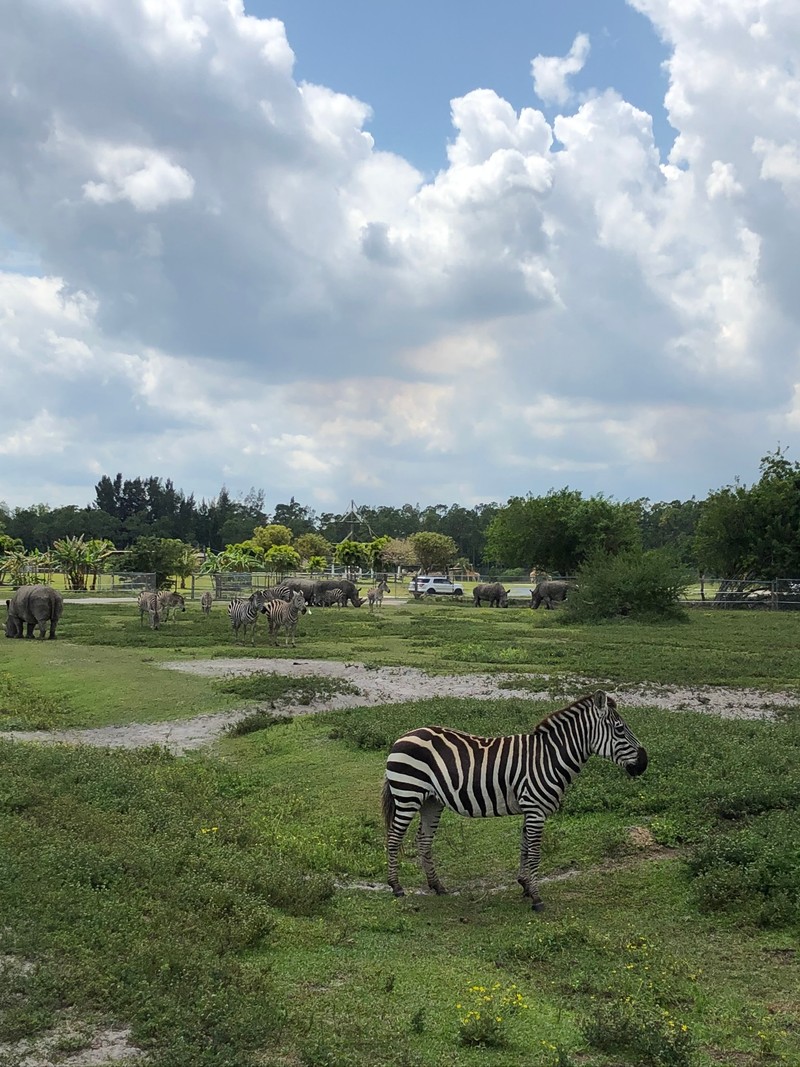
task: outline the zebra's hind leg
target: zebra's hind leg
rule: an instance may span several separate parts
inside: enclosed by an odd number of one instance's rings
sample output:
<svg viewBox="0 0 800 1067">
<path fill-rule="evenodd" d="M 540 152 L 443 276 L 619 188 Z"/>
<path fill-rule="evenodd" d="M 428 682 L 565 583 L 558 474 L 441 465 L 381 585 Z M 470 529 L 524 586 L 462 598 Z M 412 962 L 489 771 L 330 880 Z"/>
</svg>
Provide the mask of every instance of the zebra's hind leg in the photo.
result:
<svg viewBox="0 0 800 1067">
<path fill-rule="evenodd" d="M 385 781 L 382 800 L 387 831 L 388 882 L 395 897 L 401 897 L 405 895 L 405 891 L 400 883 L 398 873 L 398 858 L 404 837 L 417 809 L 416 804 L 409 802 L 402 808 L 397 807 L 389 784 Z"/>
<path fill-rule="evenodd" d="M 537 814 L 525 814 L 522 832 L 520 866 L 518 881 L 522 887 L 524 896 L 531 899 L 533 910 L 540 911 L 544 906 L 539 894 L 538 883 L 538 870 L 541 853 L 541 845 L 544 821 L 543 817 Z"/>
<path fill-rule="evenodd" d="M 420 822 L 415 841 L 418 848 L 419 858 L 426 877 L 428 886 L 438 894 L 444 894 L 448 892 L 437 875 L 432 858 L 432 844 L 444 807 L 438 799 L 430 797 L 420 807 Z"/>
</svg>

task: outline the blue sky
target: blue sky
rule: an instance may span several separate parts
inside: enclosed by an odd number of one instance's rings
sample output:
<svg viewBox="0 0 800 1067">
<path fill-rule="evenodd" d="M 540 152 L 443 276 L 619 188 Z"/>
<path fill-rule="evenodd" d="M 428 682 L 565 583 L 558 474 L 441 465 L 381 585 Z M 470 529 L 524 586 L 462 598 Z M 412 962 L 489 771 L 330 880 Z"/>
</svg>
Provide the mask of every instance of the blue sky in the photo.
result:
<svg viewBox="0 0 800 1067">
<path fill-rule="evenodd" d="M 759 459 L 781 444 L 795 460 L 800 452 L 800 310 L 792 280 L 800 275 L 800 57 L 795 0 L 644 0 L 513 4 L 316 2 L 209 0 L 28 0 L 5 11 L 0 34 L 0 375 L 5 395 L 25 400 L 8 408 L 0 430 L 0 500 L 8 505 L 88 503 L 100 475 L 162 476 L 197 498 L 264 488 L 268 505 L 294 498 L 318 511 L 344 510 L 350 504 L 472 504 L 565 487 L 619 499 L 684 500 L 757 475 Z"/>
<path fill-rule="evenodd" d="M 296 57 L 296 76 L 358 97 L 371 106 L 374 115 L 367 125 L 378 148 L 399 153 L 427 173 L 446 166 L 446 144 L 452 137 L 450 101 L 477 88 L 491 88 L 518 109 L 543 105 L 535 96 L 530 67 L 534 55 L 566 55 L 577 32 L 591 37 L 591 53 L 583 71 L 574 77 L 573 84 L 581 93 L 610 86 L 635 105 L 651 113 L 658 146 L 666 156 L 675 135 L 663 109 L 667 80 L 660 66 L 669 54 L 650 21 L 622 0 L 497 0 L 489 5 L 453 0 L 409 0 L 403 3 L 344 0 L 248 0 L 245 10 L 258 17 L 282 19 Z M 552 117 L 558 109 L 544 106 L 545 113 Z"/>
</svg>

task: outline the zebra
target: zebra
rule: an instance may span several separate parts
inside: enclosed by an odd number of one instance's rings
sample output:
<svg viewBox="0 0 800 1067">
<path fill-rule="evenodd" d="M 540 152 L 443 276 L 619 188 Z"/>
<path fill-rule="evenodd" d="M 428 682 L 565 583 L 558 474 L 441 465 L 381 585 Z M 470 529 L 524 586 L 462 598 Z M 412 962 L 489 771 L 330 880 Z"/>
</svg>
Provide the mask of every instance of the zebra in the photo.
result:
<svg viewBox="0 0 800 1067">
<path fill-rule="evenodd" d="M 255 644 L 256 623 L 260 612 L 265 611 L 265 606 L 257 605 L 252 599 L 234 598 L 229 602 L 227 609 L 228 615 L 232 625 L 234 639 L 238 641 L 239 631 L 243 627 L 243 640 L 246 639 L 247 629 L 251 626 L 251 644 Z"/>
<path fill-rule="evenodd" d="M 288 646 L 290 635 L 293 648 L 296 642 L 295 637 L 298 621 L 301 614 L 306 613 L 307 609 L 305 598 L 302 592 L 295 592 L 290 601 L 274 600 L 266 602 L 261 610 L 267 617 L 269 625 L 269 632 L 273 639 L 273 643 L 277 646 L 279 629 L 283 627 L 286 633 L 285 646 Z"/>
<path fill-rule="evenodd" d="M 390 589 L 384 578 L 374 587 L 368 590 L 366 596 L 370 607 L 370 611 L 373 611 L 375 607 L 381 607 L 384 593 L 388 593 Z"/>
<path fill-rule="evenodd" d="M 163 617 L 166 622 L 168 620 L 170 611 L 173 612 L 173 621 L 175 621 L 177 612 L 185 612 L 185 598 L 179 593 L 172 591 L 163 591 L 158 594 L 159 610 L 163 612 Z"/>
<path fill-rule="evenodd" d="M 267 587 L 254 591 L 249 598 L 250 602 L 255 604 L 257 608 L 261 609 L 266 602 L 273 600 L 279 599 L 287 601 L 291 598 L 292 592 L 287 586 L 282 584 L 274 587 Z"/>
<path fill-rule="evenodd" d="M 201 595 L 200 605 L 202 613 L 207 616 L 209 615 L 213 602 L 213 596 L 211 592 L 206 591 Z"/>
<path fill-rule="evenodd" d="M 343 589 L 330 589 L 317 594 L 315 598 L 315 605 L 322 607 L 331 607 L 335 605 L 340 608 L 346 604 L 345 593 Z"/>
<path fill-rule="evenodd" d="M 398 853 L 404 836 L 417 810 L 421 816 L 416 842 L 428 886 L 438 894 L 447 892 L 434 869 L 432 842 L 445 806 L 464 816 L 479 817 L 520 814 L 524 815 L 518 881 L 536 912 L 543 907 L 537 884 L 543 827 L 546 817 L 557 810 L 566 789 L 593 753 L 623 766 L 632 777 L 642 774 L 648 765 L 647 753 L 617 711 L 616 702 L 601 689 L 546 717 L 528 734 L 481 738 L 456 730 L 433 726 L 414 730 L 395 741 L 388 757 L 382 796 L 382 810 L 387 833 L 388 881 L 396 897 L 405 895 L 398 878 Z"/>
<path fill-rule="evenodd" d="M 141 591 L 137 599 L 137 605 L 140 615 L 140 627 L 144 622 L 145 613 L 149 616 L 150 624 L 151 629 L 159 629 L 161 620 L 159 594 L 146 591 Z"/>
</svg>

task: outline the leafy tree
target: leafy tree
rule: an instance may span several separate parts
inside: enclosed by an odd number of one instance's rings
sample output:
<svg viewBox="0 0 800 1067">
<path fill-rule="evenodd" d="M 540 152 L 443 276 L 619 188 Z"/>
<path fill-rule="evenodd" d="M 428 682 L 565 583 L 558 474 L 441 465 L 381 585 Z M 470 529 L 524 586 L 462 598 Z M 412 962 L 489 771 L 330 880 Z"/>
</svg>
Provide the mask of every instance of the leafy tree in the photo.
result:
<svg viewBox="0 0 800 1067">
<path fill-rule="evenodd" d="M 150 536 L 142 536 L 123 555 L 120 562 L 121 570 L 144 573 L 155 573 L 157 589 L 166 588 L 171 585 L 171 577 L 176 574 L 179 566 L 182 549 L 181 543 L 171 539 L 166 539 Z"/>
<path fill-rule="evenodd" d="M 294 538 L 307 534 L 311 534 L 315 532 L 316 515 L 313 511 L 299 504 L 292 495 L 288 504 L 277 504 L 272 519 L 273 524 L 285 526 L 290 530 Z"/>
<path fill-rule="evenodd" d="M 565 575 L 574 573 L 589 554 L 598 549 L 610 554 L 639 545 L 639 505 L 632 503 L 615 503 L 600 495 L 585 499 L 580 492 L 565 488 L 557 491 L 552 489 L 545 497 L 515 497 L 493 518 L 487 533 L 486 558 L 514 567 L 532 567 Z"/>
<path fill-rule="evenodd" d="M 643 549 L 669 548 L 678 553 L 681 559 L 694 569 L 698 568 L 695 537 L 698 523 L 704 509 L 704 501 L 692 500 L 651 503 L 648 499 L 638 502 L 641 508 L 640 525 Z"/>
<path fill-rule="evenodd" d="M 434 570 L 446 571 L 458 554 L 458 549 L 452 537 L 438 533 L 422 531 L 411 536 L 409 540 L 413 547 L 417 562 L 423 574 Z"/>
<path fill-rule="evenodd" d="M 252 533 L 252 540 L 266 552 L 272 547 L 281 545 L 286 546 L 290 545 L 293 539 L 292 531 L 286 526 L 279 524 L 272 524 L 255 528 Z"/>
<path fill-rule="evenodd" d="M 286 544 L 274 544 L 265 552 L 265 561 L 268 568 L 280 575 L 296 570 L 300 564 L 300 556 L 294 548 Z"/>
<path fill-rule="evenodd" d="M 200 565 L 200 554 L 198 550 L 190 545 L 180 542 L 181 547 L 177 557 L 177 564 L 175 572 L 176 576 L 180 579 L 180 589 L 186 589 L 186 580 L 197 571 Z"/>
<path fill-rule="evenodd" d="M 327 559 L 323 556 L 312 556 L 306 560 L 306 562 L 309 572 L 312 576 L 316 573 L 320 573 L 324 571 L 327 565 Z"/>
<path fill-rule="evenodd" d="M 293 542 L 293 546 L 300 556 L 302 560 L 310 561 L 312 557 L 317 557 L 328 558 L 332 555 L 333 547 L 321 534 L 310 532 L 299 535 Z"/>
<path fill-rule="evenodd" d="M 417 558 L 413 545 L 408 538 L 390 538 L 382 552 L 382 558 L 384 563 L 395 568 L 411 568 L 417 566 Z"/>
<path fill-rule="evenodd" d="M 696 549 L 698 559 L 705 572 L 726 579 L 790 577 L 800 576 L 800 464 L 790 462 L 783 451 L 779 449 L 761 459 L 759 481 L 750 488 L 736 482 L 709 495 L 697 526 Z"/>
<path fill-rule="evenodd" d="M 370 560 L 370 552 L 367 544 L 346 539 L 334 547 L 334 561 L 346 567 L 349 573 L 360 567 L 368 567 Z"/>
</svg>

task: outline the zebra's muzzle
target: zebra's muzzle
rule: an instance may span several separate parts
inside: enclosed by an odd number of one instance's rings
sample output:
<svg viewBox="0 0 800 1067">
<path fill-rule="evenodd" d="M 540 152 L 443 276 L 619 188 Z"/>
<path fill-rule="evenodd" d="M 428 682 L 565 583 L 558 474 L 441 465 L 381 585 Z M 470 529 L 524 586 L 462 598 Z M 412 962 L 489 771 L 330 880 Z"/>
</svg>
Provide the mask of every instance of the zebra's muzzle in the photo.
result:
<svg viewBox="0 0 800 1067">
<path fill-rule="evenodd" d="M 636 777 L 642 774 L 646 769 L 648 765 L 648 758 L 646 750 L 642 747 L 640 747 L 637 754 L 637 758 L 635 762 L 626 765 L 626 772 L 632 777 Z"/>
</svg>

